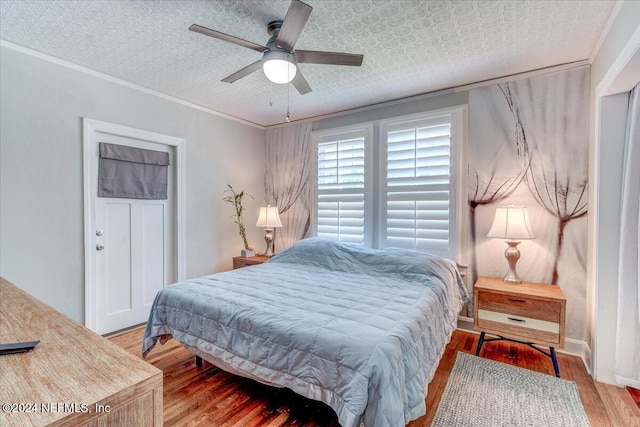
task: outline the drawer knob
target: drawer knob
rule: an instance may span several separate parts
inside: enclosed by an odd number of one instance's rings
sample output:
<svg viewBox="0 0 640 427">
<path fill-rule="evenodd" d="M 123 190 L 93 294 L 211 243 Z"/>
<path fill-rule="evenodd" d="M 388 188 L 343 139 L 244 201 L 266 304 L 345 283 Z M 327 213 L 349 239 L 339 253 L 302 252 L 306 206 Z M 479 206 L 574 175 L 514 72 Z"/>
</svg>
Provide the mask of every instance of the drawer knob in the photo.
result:
<svg viewBox="0 0 640 427">
<path fill-rule="evenodd" d="M 525 322 L 525 320 L 524 319 L 520 319 L 511 317 L 508 317 L 506 318 L 512 321 L 521 322 Z"/>
<path fill-rule="evenodd" d="M 525 300 L 512 298 L 508 298 L 509 301 L 514 302 L 520 303 L 524 303 L 527 301 Z"/>
</svg>

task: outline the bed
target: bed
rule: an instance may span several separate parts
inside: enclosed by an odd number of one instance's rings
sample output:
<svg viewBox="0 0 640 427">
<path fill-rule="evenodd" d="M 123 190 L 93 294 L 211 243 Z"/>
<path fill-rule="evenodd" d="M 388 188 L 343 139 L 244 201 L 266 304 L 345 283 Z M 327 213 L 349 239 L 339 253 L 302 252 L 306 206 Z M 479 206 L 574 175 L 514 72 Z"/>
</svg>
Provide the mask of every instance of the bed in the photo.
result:
<svg viewBox="0 0 640 427">
<path fill-rule="evenodd" d="M 457 322 L 458 315 L 468 295 L 454 262 L 433 255 L 402 249 L 371 250 L 310 237 L 301 241 L 262 264 L 185 281 L 162 289 L 155 298 L 143 340 L 143 356 L 147 355 L 157 342 L 173 337 L 194 353 L 222 369 L 278 387 L 286 387 L 303 396 L 324 402 L 334 409 L 342 426 L 402 426 L 424 414 L 427 388 Z"/>
</svg>

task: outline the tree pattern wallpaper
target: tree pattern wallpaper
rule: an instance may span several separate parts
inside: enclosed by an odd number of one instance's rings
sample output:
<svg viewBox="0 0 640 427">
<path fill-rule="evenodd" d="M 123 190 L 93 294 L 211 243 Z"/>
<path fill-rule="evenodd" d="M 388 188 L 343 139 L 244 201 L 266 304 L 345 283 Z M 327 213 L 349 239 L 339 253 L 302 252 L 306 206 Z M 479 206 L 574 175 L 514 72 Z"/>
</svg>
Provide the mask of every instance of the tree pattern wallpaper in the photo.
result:
<svg viewBox="0 0 640 427">
<path fill-rule="evenodd" d="M 478 276 L 503 277 L 509 268 L 503 253 L 507 246 L 504 241 L 486 237 L 493 220 L 496 207 L 510 204 L 527 206 L 536 239 L 523 241 L 519 246 L 521 257 L 517 265 L 518 274 L 525 281 L 556 284 L 561 287 L 567 299 L 567 337 L 581 340 L 585 338 L 586 268 L 588 189 L 589 72 L 588 66 L 571 69 L 471 90 L 469 94 L 468 195 L 469 223 L 469 254 L 468 285 L 470 289 Z"/>
</svg>

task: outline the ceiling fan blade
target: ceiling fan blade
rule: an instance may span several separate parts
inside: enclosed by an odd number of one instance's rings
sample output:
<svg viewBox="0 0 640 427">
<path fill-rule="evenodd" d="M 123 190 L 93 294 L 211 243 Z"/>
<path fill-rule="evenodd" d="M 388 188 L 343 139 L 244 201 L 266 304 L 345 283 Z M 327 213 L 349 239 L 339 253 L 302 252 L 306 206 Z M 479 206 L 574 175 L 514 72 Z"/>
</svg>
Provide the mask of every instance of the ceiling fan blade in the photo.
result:
<svg viewBox="0 0 640 427">
<path fill-rule="evenodd" d="M 236 44 L 256 51 L 261 53 L 267 50 L 267 47 L 230 35 L 214 30 L 196 24 L 192 24 L 189 28 L 189 30 L 196 32 L 218 39 Z"/>
<path fill-rule="evenodd" d="M 306 94 L 312 91 L 312 90 L 309 85 L 305 78 L 303 76 L 300 69 L 298 68 L 297 72 L 294 78 L 291 83 L 292 83 L 298 92 L 302 95 Z"/>
<path fill-rule="evenodd" d="M 259 60 L 243 68 L 223 79 L 222 80 L 223 82 L 232 83 L 260 69 L 262 65 L 262 60 Z"/>
<path fill-rule="evenodd" d="M 298 0 L 293 0 L 284 19 L 276 40 L 276 45 L 288 50 L 292 50 L 300 35 L 304 26 L 306 23 L 312 10 L 312 7 Z"/>
<path fill-rule="evenodd" d="M 359 54 L 355 54 L 332 52 L 301 50 L 300 50 L 295 51 L 297 63 L 304 63 L 325 64 L 334 65 L 357 66 L 361 66 L 363 59 L 363 55 Z"/>
</svg>

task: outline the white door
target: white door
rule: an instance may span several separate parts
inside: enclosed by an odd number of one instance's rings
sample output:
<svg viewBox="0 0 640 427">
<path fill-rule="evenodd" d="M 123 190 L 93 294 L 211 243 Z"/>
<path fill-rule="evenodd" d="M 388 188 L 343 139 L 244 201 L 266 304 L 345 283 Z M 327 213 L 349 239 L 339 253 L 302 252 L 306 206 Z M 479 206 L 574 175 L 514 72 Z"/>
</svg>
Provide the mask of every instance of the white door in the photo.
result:
<svg viewBox="0 0 640 427">
<path fill-rule="evenodd" d="M 176 147 L 144 138 L 97 130 L 94 134 L 90 143 L 85 143 L 85 148 L 90 150 L 92 167 L 90 173 L 93 204 L 93 230 L 85 230 L 85 242 L 89 241 L 87 234 L 91 235 L 90 244 L 93 254 L 85 261 L 93 264 L 93 273 L 94 285 L 92 289 L 86 288 L 93 298 L 85 298 L 88 304 L 94 303 L 94 307 L 84 311 L 94 318 L 86 318 L 87 326 L 99 333 L 104 334 L 147 322 L 150 308 L 158 291 L 169 284 L 177 281 L 175 232 L 174 221 L 176 209 Z M 168 174 L 168 200 L 151 200 L 97 197 L 98 155 L 100 142 L 166 152 L 171 156 Z"/>
<path fill-rule="evenodd" d="M 171 185 L 169 185 L 168 200 L 151 200 L 96 197 L 96 291 L 97 331 L 103 334 L 146 322 L 148 317 L 150 307 L 157 292 L 165 286 L 175 281 L 173 275 L 171 266 L 173 257 L 171 239 L 172 209 Z M 169 147 L 120 137 L 116 138 L 110 137 L 100 141 L 159 151 L 169 151 Z M 173 176 L 170 164 L 169 169 L 169 177 Z"/>
</svg>

